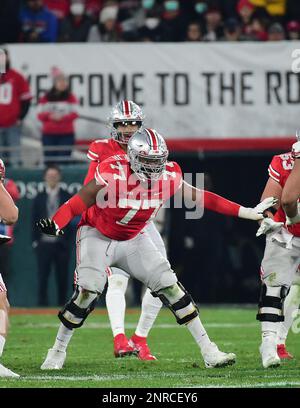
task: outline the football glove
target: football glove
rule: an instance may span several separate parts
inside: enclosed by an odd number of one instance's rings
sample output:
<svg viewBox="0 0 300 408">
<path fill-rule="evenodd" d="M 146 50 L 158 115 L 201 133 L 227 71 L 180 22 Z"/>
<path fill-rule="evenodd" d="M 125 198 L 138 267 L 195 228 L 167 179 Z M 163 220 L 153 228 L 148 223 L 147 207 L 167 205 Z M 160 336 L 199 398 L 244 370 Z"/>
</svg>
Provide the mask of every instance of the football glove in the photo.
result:
<svg viewBox="0 0 300 408">
<path fill-rule="evenodd" d="M 300 141 L 298 141 L 292 145 L 292 155 L 293 159 L 295 159 L 300 158 Z"/>
<path fill-rule="evenodd" d="M 273 197 L 269 197 L 267 198 L 266 198 L 255 207 L 253 208 L 240 207 L 238 216 L 245 219 L 256 220 L 256 221 L 261 220 L 265 218 L 264 213 L 264 211 L 271 207 L 272 207 L 277 204 L 278 200 L 277 198 Z"/>
<path fill-rule="evenodd" d="M 57 225 L 54 221 L 48 218 L 43 218 L 45 219 L 40 219 L 36 224 L 39 228 L 42 233 L 52 236 L 60 236 L 64 234 L 63 230 L 60 230 Z"/>
<path fill-rule="evenodd" d="M 4 235 L 0 234 L 0 245 L 5 243 L 11 240 L 11 237 Z"/>
<path fill-rule="evenodd" d="M 279 231 L 284 224 L 283 222 L 276 222 L 271 218 L 264 218 L 261 223 L 260 226 L 257 231 L 256 236 L 256 237 L 260 236 L 264 234 L 267 234 L 272 232 Z"/>
</svg>

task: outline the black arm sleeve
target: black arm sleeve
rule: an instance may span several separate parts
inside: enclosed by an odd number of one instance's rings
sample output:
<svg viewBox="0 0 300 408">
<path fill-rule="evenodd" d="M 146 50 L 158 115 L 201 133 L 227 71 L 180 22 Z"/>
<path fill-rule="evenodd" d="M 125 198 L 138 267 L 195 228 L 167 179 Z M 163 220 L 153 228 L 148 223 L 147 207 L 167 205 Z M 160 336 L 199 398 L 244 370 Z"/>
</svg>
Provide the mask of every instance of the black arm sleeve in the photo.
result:
<svg viewBox="0 0 300 408">
<path fill-rule="evenodd" d="M 26 101 L 21 101 L 21 107 L 19 119 L 22 120 L 24 119 L 27 114 L 30 107 L 31 101 L 32 100 L 24 100 Z"/>
</svg>

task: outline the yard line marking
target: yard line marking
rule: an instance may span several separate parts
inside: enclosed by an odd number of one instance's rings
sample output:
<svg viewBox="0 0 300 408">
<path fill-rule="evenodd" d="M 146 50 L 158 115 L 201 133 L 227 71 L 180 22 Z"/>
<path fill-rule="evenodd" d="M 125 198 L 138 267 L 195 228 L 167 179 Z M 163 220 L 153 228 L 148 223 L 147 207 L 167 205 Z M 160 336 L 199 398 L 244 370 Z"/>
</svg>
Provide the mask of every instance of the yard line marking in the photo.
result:
<svg viewBox="0 0 300 408">
<path fill-rule="evenodd" d="M 254 384 L 250 383 L 246 384 L 242 384 L 222 385 L 223 384 L 217 385 L 219 384 L 213 385 L 203 385 L 187 386 L 177 385 L 176 388 L 261 388 L 276 387 L 283 386 L 287 387 L 292 386 L 299 386 L 300 382 L 298 381 L 284 381 L 280 382 L 276 382 L 264 383 Z"/>
<path fill-rule="evenodd" d="M 244 323 L 238 324 L 240 323 L 206 323 L 205 326 L 207 328 L 217 328 L 222 329 L 233 328 L 248 328 L 259 327 L 258 323 L 253 322 L 248 324 Z M 14 326 L 19 326 L 23 328 L 58 328 L 59 322 L 55 323 L 26 323 L 24 324 L 14 323 Z M 88 329 L 110 329 L 110 323 L 99 323 L 87 322 L 81 327 Z M 160 323 L 162 324 L 154 324 L 153 328 L 160 329 L 171 329 L 180 328 L 180 325 L 176 324 Z M 127 323 L 125 326 L 126 328 L 131 329 L 136 328 L 136 323 Z"/>
</svg>

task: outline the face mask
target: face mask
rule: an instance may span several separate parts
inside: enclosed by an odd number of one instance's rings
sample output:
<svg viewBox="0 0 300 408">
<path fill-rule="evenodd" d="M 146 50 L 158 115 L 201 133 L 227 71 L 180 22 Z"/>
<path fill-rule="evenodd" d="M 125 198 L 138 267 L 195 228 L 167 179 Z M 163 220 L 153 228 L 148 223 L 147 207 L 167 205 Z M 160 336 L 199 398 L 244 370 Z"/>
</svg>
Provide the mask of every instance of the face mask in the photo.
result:
<svg viewBox="0 0 300 408">
<path fill-rule="evenodd" d="M 151 9 L 153 6 L 155 2 L 155 0 L 142 0 L 142 7 L 145 9 Z"/>
<path fill-rule="evenodd" d="M 196 3 L 195 6 L 195 11 L 200 14 L 204 13 L 206 11 L 207 7 L 208 6 L 204 3 Z"/>
<path fill-rule="evenodd" d="M 73 15 L 78 16 L 83 14 L 84 12 L 84 5 L 81 3 L 75 3 L 71 5 L 70 10 Z"/>
<path fill-rule="evenodd" d="M 156 28 L 158 25 L 160 20 L 157 18 L 151 17 L 153 18 L 147 18 L 145 21 L 145 26 L 149 29 L 151 30 Z"/>
<path fill-rule="evenodd" d="M 180 8 L 179 7 L 178 1 L 170 0 L 171 1 L 166 1 L 164 4 L 165 9 L 168 11 L 176 11 Z"/>
</svg>

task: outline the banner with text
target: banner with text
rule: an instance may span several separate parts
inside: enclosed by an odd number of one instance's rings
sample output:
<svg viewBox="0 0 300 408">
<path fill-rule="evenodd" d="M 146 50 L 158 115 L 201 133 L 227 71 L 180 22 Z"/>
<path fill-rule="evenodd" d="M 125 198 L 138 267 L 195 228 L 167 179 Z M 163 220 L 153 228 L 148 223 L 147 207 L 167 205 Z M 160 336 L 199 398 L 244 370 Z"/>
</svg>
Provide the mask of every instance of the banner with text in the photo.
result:
<svg viewBox="0 0 300 408">
<path fill-rule="evenodd" d="M 33 104 L 26 124 L 39 134 L 40 125 L 36 117 L 36 100 L 51 87 L 50 67 L 57 66 L 69 75 L 71 87 L 80 102 L 79 111 L 82 118 L 78 119 L 76 125 L 76 136 L 77 140 L 107 137 L 109 131 L 101 120 L 106 121 L 112 105 L 121 99 L 128 98 L 143 106 L 147 118 L 146 125 L 155 128 L 165 137 L 176 141 L 193 140 L 214 140 L 267 139 L 292 137 L 299 125 L 300 87 L 299 61 L 300 42 L 280 42 L 276 43 L 214 43 L 192 44 L 188 43 L 166 44 L 141 43 L 119 44 L 72 44 L 14 45 L 10 46 L 12 66 L 23 73 L 29 79 L 34 98 Z"/>
</svg>

